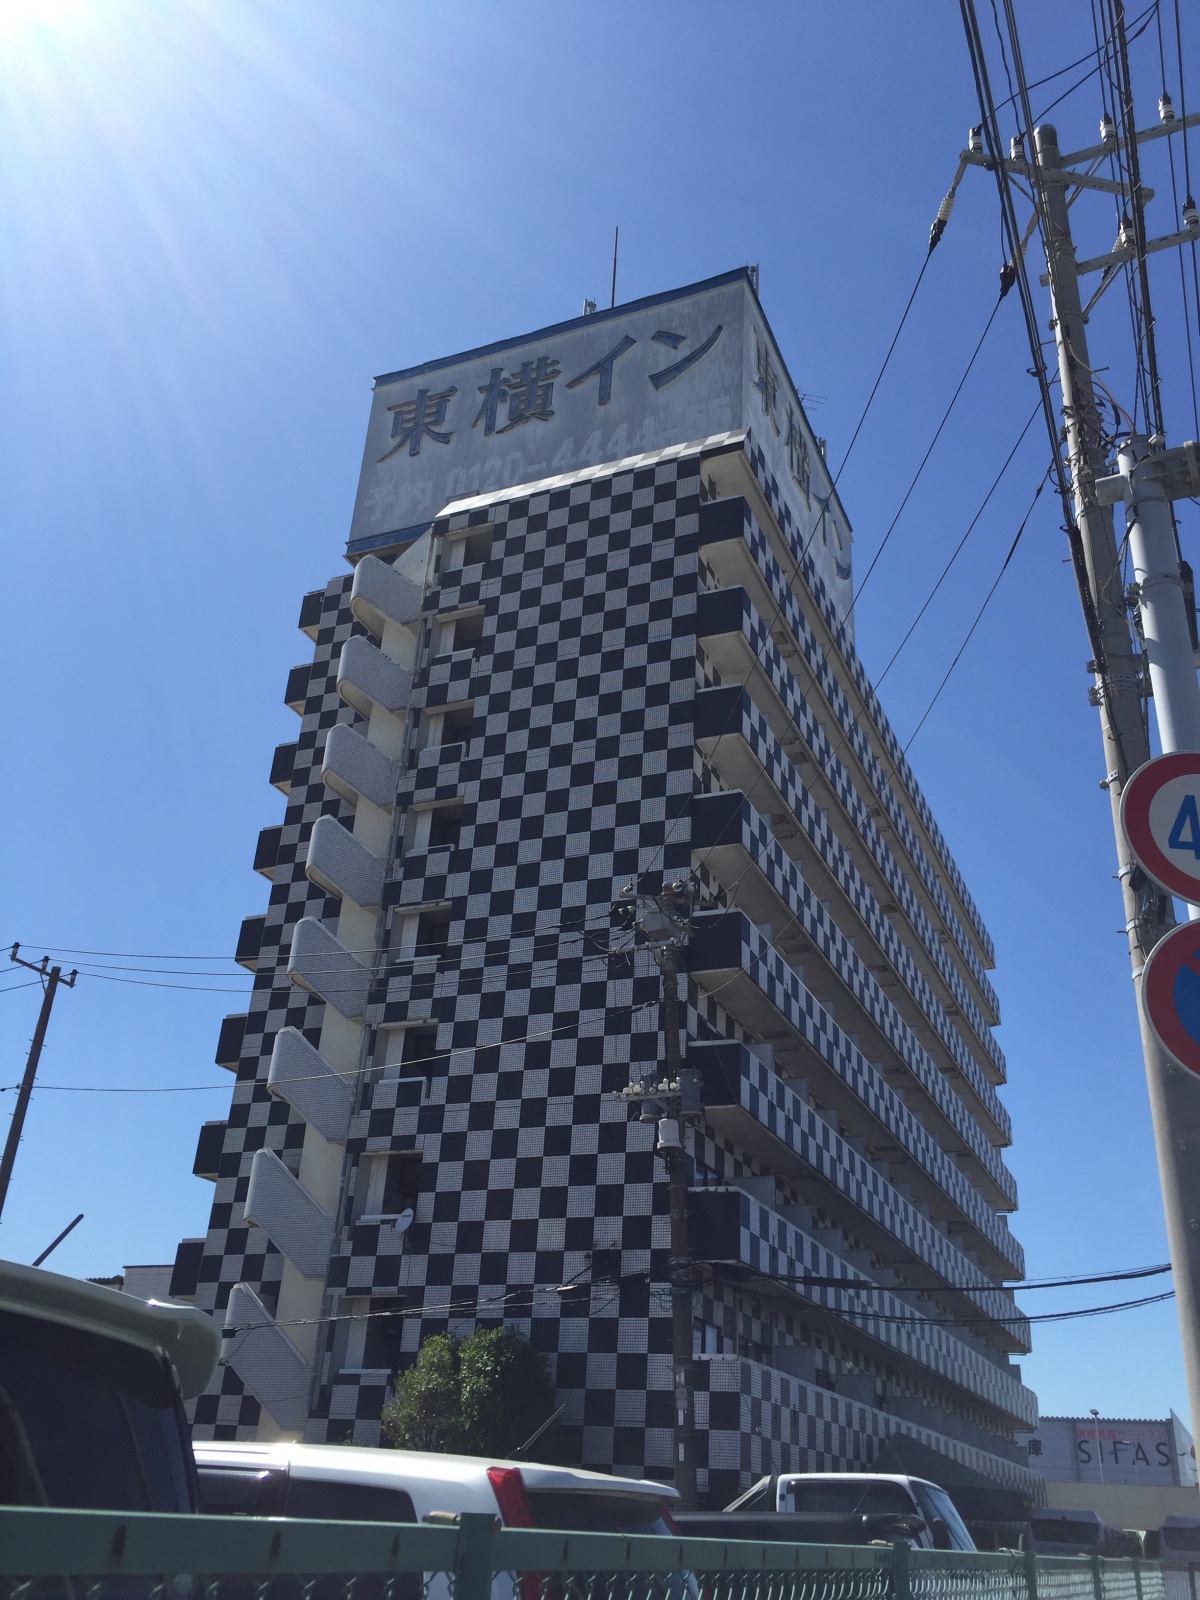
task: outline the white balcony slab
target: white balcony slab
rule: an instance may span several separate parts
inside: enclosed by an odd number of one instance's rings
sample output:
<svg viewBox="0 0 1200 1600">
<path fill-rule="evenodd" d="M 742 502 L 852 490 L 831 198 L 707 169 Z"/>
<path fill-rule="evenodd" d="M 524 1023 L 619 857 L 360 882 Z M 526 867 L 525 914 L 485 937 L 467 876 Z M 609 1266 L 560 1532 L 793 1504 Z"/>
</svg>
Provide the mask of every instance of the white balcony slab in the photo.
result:
<svg viewBox="0 0 1200 1600">
<path fill-rule="evenodd" d="M 263 1148 L 254 1153 L 247 1194 L 243 1209 L 247 1223 L 259 1227 L 304 1277 L 324 1279 L 327 1270 L 333 1234 L 333 1220 L 300 1183 L 273 1151 Z"/>
<path fill-rule="evenodd" d="M 374 704 L 392 714 L 407 708 L 410 704 L 413 678 L 412 672 L 391 659 L 367 638 L 356 634 L 345 642 L 336 669 L 336 688 L 340 697 L 366 717 Z"/>
<path fill-rule="evenodd" d="M 379 906 L 385 875 L 385 862 L 365 847 L 334 817 L 326 815 L 319 818 L 314 825 L 310 838 L 305 869 L 307 877 L 319 887 L 340 898 L 348 898 L 358 905 L 373 909 Z"/>
<path fill-rule="evenodd" d="M 336 794 L 354 804 L 360 796 L 383 808 L 390 809 L 394 804 L 400 771 L 399 763 L 387 757 L 365 737 L 345 724 L 337 724 L 329 731 L 322 760 L 322 781 Z"/>
<path fill-rule="evenodd" d="M 385 562 L 374 556 L 366 555 L 355 566 L 349 606 L 354 616 L 377 637 L 383 637 L 385 620 L 403 625 L 411 625 L 417 622 L 421 613 L 422 595 L 421 588 Z"/>
<path fill-rule="evenodd" d="M 333 1006 L 344 1016 L 353 1021 L 361 1020 L 365 1013 L 370 979 L 369 971 L 326 927 L 314 918 L 306 917 L 298 922 L 293 931 L 287 971 L 292 982 Z"/>
<path fill-rule="evenodd" d="M 352 1107 L 352 1094 L 349 1082 L 293 1027 L 285 1027 L 276 1035 L 269 1067 L 267 1083 L 269 1091 L 289 1104 L 324 1137 L 333 1142 L 342 1143 L 346 1141 Z"/>
<path fill-rule="evenodd" d="M 248 1285 L 238 1282 L 231 1291 L 225 1318 L 225 1328 L 231 1332 L 225 1342 L 227 1363 L 282 1429 L 302 1428 L 307 1416 L 311 1369 L 303 1356 Z"/>
</svg>

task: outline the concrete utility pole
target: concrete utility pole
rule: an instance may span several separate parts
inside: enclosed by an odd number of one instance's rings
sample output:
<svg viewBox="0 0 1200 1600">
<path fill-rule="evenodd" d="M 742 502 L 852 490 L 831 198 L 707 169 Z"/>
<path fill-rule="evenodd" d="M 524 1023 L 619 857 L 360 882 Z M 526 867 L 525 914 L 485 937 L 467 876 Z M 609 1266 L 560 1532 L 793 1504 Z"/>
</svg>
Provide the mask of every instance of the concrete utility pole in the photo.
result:
<svg viewBox="0 0 1200 1600">
<path fill-rule="evenodd" d="M 5 1204 L 28 1106 L 55 996 L 60 983 L 73 988 L 78 974 L 73 970 L 65 980 L 58 965 L 47 970 L 49 958 L 45 957 L 37 964 L 26 961 L 18 956 L 19 944 L 13 944 L 10 954 L 10 960 L 43 976 L 46 980 L 43 998 L 3 1153 L 0 1159 L 0 1214 Z"/>
<path fill-rule="evenodd" d="M 1147 1020 L 1140 987 L 1145 961 L 1173 921 L 1169 899 L 1135 864 L 1120 823 L 1123 785 L 1151 755 L 1142 705 L 1148 674 L 1163 751 L 1200 750 L 1200 696 L 1169 499 L 1196 492 L 1196 446 L 1165 452 L 1162 439 L 1132 435 L 1120 450 L 1120 473 L 1111 472 L 1096 399 L 1066 193 L 1072 185 L 1119 190 L 1121 185 L 1073 171 L 1060 155 L 1056 130 L 1048 124 L 1034 130 L 1035 158 L 1028 162 L 1017 152 L 1004 165 L 1033 184 L 1041 202 L 1057 350 L 1072 493 L 1086 567 L 1089 595 L 1104 653 L 1103 663 L 1088 663 L 1097 676 L 1091 696 L 1100 711 L 1108 792 L 1113 814 L 1118 863 L 1173 1270 L 1192 1417 L 1200 1418 L 1200 1080 L 1178 1065 L 1162 1047 Z M 1110 507 L 1122 500 L 1136 583 L 1126 595 Z M 1110 256 L 1083 263 L 1086 270 L 1112 270 L 1131 257 L 1131 245 L 1122 241 Z M 1148 251 L 1198 237 L 1191 223 L 1179 233 L 1145 246 Z M 1068 161 L 1091 161 L 1117 145 L 1114 137 L 1098 148 L 1074 153 Z M 1136 605 L 1145 656 L 1130 630 L 1130 601 Z M 1136 135 L 1139 140 L 1179 130 L 1181 123 Z M 976 154 L 963 159 L 985 164 Z"/>
<path fill-rule="evenodd" d="M 680 913 L 681 884 L 670 884 L 657 896 L 639 896 L 632 885 L 621 896 L 636 906 L 636 926 L 656 955 L 662 982 L 660 1009 L 664 1039 L 664 1072 L 658 1082 L 653 1071 L 639 1083 L 630 1083 L 619 1095 L 640 1102 L 640 1121 L 657 1124 L 656 1153 L 663 1158 L 669 1181 L 670 1231 L 669 1269 L 672 1313 L 672 1354 L 675 1419 L 674 1484 L 680 1495 L 682 1511 L 697 1508 L 697 1443 L 694 1412 L 693 1313 L 694 1272 L 688 1232 L 688 1157 L 684 1142 L 685 1108 L 690 1104 L 689 1075 L 682 1054 L 678 989 L 679 959 L 685 925 Z"/>
</svg>

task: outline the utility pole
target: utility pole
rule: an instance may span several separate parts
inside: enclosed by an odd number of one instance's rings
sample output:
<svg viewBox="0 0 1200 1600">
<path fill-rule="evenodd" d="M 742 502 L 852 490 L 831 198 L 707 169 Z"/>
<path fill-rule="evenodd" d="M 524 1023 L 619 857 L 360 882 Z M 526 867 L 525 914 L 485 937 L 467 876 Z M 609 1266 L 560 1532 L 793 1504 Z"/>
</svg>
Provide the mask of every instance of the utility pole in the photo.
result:
<svg viewBox="0 0 1200 1600">
<path fill-rule="evenodd" d="M 1110 121 L 1100 146 L 1062 158 L 1054 126 L 1036 128 L 1032 160 L 1015 140 L 1011 159 L 998 162 L 974 148 L 963 155 L 964 163 L 1003 167 L 1031 184 L 1040 210 L 1058 362 L 1071 489 L 1084 571 L 1076 570 L 1100 655 L 1087 666 L 1096 679 L 1089 696 L 1098 708 L 1123 899 L 1192 1417 L 1200 1418 L 1200 1081 L 1173 1060 L 1150 1027 L 1142 998 L 1142 975 L 1148 956 L 1174 922 L 1170 899 L 1135 863 L 1120 822 L 1121 797 L 1126 782 L 1151 754 L 1142 701 L 1152 694 L 1163 751 L 1200 750 L 1200 693 L 1169 499 L 1198 493 L 1200 454 L 1194 444 L 1166 452 L 1163 437 L 1133 434 L 1120 448 L 1119 471 L 1113 472 L 1096 398 L 1086 332 L 1087 313 L 1124 262 L 1200 236 L 1200 218 L 1188 196 L 1182 231 L 1137 247 L 1123 231 L 1114 252 L 1081 265 L 1106 274 L 1087 308 L 1082 301 L 1068 205 L 1070 187 L 1125 193 L 1123 183 L 1094 176 L 1091 164 L 1120 145 Z M 1136 582 L 1125 593 L 1111 507 L 1120 500 L 1125 508 L 1125 526 Z M 1134 135 L 1134 143 L 1180 131 L 1186 124 L 1165 125 Z M 1125 195 L 1135 209 L 1150 195 Z M 1145 652 L 1130 625 L 1133 611 Z"/>
<path fill-rule="evenodd" d="M 44 956 L 40 963 L 31 963 L 18 956 L 19 944 L 14 943 L 9 956 L 12 961 L 37 973 L 45 979 L 44 994 L 3 1153 L 0 1159 L 0 1214 L 5 1204 L 26 1114 L 56 992 L 60 984 L 73 988 L 78 974 L 74 969 L 64 980 L 60 967 L 54 966 L 47 972 L 49 958 Z"/>
<path fill-rule="evenodd" d="M 691 1109 L 690 1076 L 682 1054 L 678 988 L 680 951 L 686 924 L 680 914 L 683 884 L 665 885 L 658 896 L 638 895 L 633 885 L 622 891 L 622 901 L 633 902 L 637 928 L 654 952 L 661 974 L 660 1012 L 664 1039 L 664 1070 L 658 1082 L 653 1073 L 617 1092 L 621 1098 L 638 1100 L 641 1107 L 640 1121 L 656 1124 L 656 1153 L 663 1159 L 669 1182 L 670 1239 L 669 1271 L 672 1317 L 672 1356 L 675 1421 L 674 1484 L 680 1495 L 680 1510 L 695 1510 L 697 1503 L 697 1444 L 694 1401 L 693 1320 L 694 1266 L 690 1249 L 688 1221 L 689 1157 L 684 1142 L 685 1117 Z"/>
</svg>

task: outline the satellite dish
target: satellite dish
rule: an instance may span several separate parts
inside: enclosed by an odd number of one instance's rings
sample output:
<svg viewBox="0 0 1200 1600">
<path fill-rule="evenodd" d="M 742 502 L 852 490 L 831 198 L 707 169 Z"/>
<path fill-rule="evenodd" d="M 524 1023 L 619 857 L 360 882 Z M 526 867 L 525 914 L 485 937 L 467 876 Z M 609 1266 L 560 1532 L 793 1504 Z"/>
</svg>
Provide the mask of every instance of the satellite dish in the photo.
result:
<svg viewBox="0 0 1200 1600">
<path fill-rule="evenodd" d="M 396 1232 L 402 1234 L 406 1232 L 411 1226 L 414 1220 L 414 1209 L 408 1208 L 399 1214 L 396 1218 L 393 1225 Z"/>
</svg>

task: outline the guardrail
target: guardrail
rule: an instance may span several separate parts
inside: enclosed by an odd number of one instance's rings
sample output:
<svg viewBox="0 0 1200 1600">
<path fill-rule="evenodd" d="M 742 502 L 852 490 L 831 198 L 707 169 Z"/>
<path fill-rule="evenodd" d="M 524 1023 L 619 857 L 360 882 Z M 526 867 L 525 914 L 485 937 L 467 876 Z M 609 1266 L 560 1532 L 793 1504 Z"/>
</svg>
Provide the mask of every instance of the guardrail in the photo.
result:
<svg viewBox="0 0 1200 1600">
<path fill-rule="evenodd" d="M 464 1514 L 455 1527 L 0 1507 L 0 1600 L 366 1600 L 992 1600 L 1166 1600 L 1162 1567 L 1156 1562 L 1095 1557 L 1049 1558 L 1014 1552 L 986 1553 L 914 1550 L 907 1545 L 834 1546 L 498 1528 L 492 1515 Z"/>
</svg>

